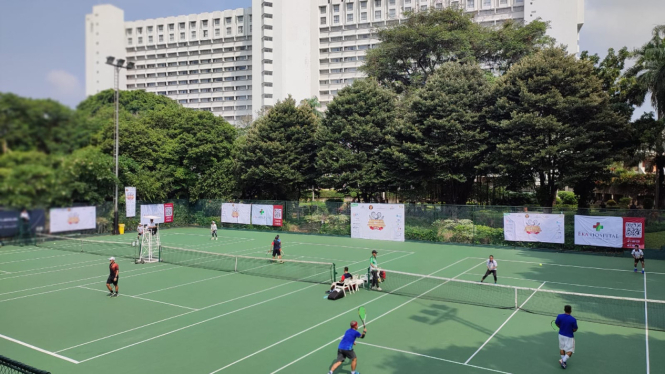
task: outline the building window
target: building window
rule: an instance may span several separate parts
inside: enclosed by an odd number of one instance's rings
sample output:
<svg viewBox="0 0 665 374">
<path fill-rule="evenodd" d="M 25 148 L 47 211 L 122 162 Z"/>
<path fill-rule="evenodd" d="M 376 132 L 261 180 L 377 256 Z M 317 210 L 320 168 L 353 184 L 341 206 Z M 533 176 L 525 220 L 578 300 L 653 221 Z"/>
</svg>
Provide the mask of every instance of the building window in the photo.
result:
<svg viewBox="0 0 665 374">
<path fill-rule="evenodd" d="M 191 38 L 194 39 L 196 38 L 196 31 L 191 31 Z"/>
<path fill-rule="evenodd" d="M 326 17 L 320 17 L 320 24 L 322 25 L 326 25 Z"/>
<path fill-rule="evenodd" d="M 466 4 L 466 8 L 469 9 L 474 9 L 475 7 L 475 1 L 473 0 L 467 0 Z"/>
<path fill-rule="evenodd" d="M 319 8 L 320 10 L 320 14 L 326 14 L 326 6 L 320 6 Z"/>
<path fill-rule="evenodd" d="M 421 11 L 426 11 L 427 9 L 427 5 L 421 5 L 420 8 Z"/>
<path fill-rule="evenodd" d="M 143 42 L 143 38 L 142 37 L 138 37 L 138 44 L 142 44 Z"/>
<path fill-rule="evenodd" d="M 412 11 L 412 7 L 405 7 L 405 12 L 410 12 Z"/>
<path fill-rule="evenodd" d="M 340 8 L 338 4 L 337 5 L 333 5 L 333 11 L 334 13 L 338 13 L 339 12 L 339 8 Z"/>
<path fill-rule="evenodd" d="M 508 0 L 499 0 L 499 5 L 504 6 L 508 5 Z"/>
<path fill-rule="evenodd" d="M 225 19 L 225 23 L 227 24 L 231 24 L 232 22 L 232 17 L 226 17 Z"/>
<path fill-rule="evenodd" d="M 142 27 L 138 27 L 137 30 L 137 34 L 141 35 L 142 33 Z"/>
<path fill-rule="evenodd" d="M 396 2 L 395 0 L 389 0 L 388 3 L 390 6 L 394 6 Z"/>
<path fill-rule="evenodd" d="M 186 33 L 182 32 L 180 34 L 180 39 L 183 40 L 185 39 L 185 34 Z"/>
<path fill-rule="evenodd" d="M 363 9 L 367 9 L 367 1 L 361 1 L 360 4 L 360 8 Z"/>
<path fill-rule="evenodd" d="M 220 29 L 218 28 L 216 29 L 215 30 L 215 36 L 218 37 L 222 34 L 220 34 Z"/>
<path fill-rule="evenodd" d="M 185 29 L 185 22 L 180 22 L 179 25 L 179 29 Z"/>
<path fill-rule="evenodd" d="M 174 34 L 170 34 L 169 36 L 169 40 L 170 42 L 174 42 Z"/>
<path fill-rule="evenodd" d="M 375 0 L 374 3 L 375 7 L 381 7 L 381 0 Z"/>
<path fill-rule="evenodd" d="M 347 11 L 353 11 L 353 5 L 355 4 L 351 3 L 347 3 L 347 7 L 346 5 Z"/>
<path fill-rule="evenodd" d="M 229 36 L 232 34 L 232 29 L 231 27 L 227 27 L 226 30 L 226 35 Z"/>
<path fill-rule="evenodd" d="M 149 35 L 153 33 L 153 26 L 148 26 L 147 29 L 147 34 L 149 34 Z"/>
<path fill-rule="evenodd" d="M 243 23 L 244 21 L 244 17 L 242 16 L 237 16 L 237 23 Z"/>
<path fill-rule="evenodd" d="M 132 38 L 130 38 L 132 37 L 128 38 L 128 45 L 132 45 Z"/>
<path fill-rule="evenodd" d="M 168 25 L 168 30 L 170 31 L 174 31 L 174 25 L 173 23 Z"/>
<path fill-rule="evenodd" d="M 243 26 L 238 26 L 238 33 L 241 34 L 243 33 Z"/>
<path fill-rule="evenodd" d="M 334 15 L 333 18 L 333 23 L 335 24 L 339 24 L 339 15 Z"/>
<path fill-rule="evenodd" d="M 361 21 L 366 21 L 367 19 L 367 12 L 362 12 L 361 15 Z"/>
<path fill-rule="evenodd" d="M 203 28 L 208 27 L 208 20 L 203 20 L 202 22 L 202 26 Z"/>
<path fill-rule="evenodd" d="M 159 25 L 158 27 L 158 31 L 161 32 L 163 32 L 164 28 L 164 27 L 163 25 Z"/>
<path fill-rule="evenodd" d="M 435 7 L 440 10 L 443 9 L 443 4 L 441 3 L 436 3 Z"/>
<path fill-rule="evenodd" d="M 218 18 L 219 19 L 214 19 L 214 26 L 220 26 L 220 19 Z"/>
<path fill-rule="evenodd" d="M 492 0 L 483 0 L 483 9 L 487 9 L 492 7 L 491 6 Z"/>
<path fill-rule="evenodd" d="M 381 12 L 380 10 L 376 10 L 375 13 L 375 20 L 381 20 Z"/>
<path fill-rule="evenodd" d="M 345 21 L 349 22 L 353 22 L 353 15 L 354 14 L 351 13 L 347 14 L 347 20 Z"/>
<path fill-rule="evenodd" d="M 389 18 L 393 19 L 396 18 L 396 10 L 394 9 L 389 9 Z"/>
<path fill-rule="evenodd" d="M 158 39 L 159 37 L 159 41 L 161 44 L 164 40 L 163 39 L 163 35 L 159 35 Z"/>
<path fill-rule="evenodd" d="M 208 37 L 208 30 L 203 30 L 203 37 L 206 38 Z"/>
<path fill-rule="evenodd" d="M 190 28 L 196 28 L 196 21 L 190 21 Z"/>
<path fill-rule="evenodd" d="M 130 28 L 126 29 L 126 35 L 130 36 L 131 34 L 132 36 L 132 30 L 133 29 Z"/>
</svg>

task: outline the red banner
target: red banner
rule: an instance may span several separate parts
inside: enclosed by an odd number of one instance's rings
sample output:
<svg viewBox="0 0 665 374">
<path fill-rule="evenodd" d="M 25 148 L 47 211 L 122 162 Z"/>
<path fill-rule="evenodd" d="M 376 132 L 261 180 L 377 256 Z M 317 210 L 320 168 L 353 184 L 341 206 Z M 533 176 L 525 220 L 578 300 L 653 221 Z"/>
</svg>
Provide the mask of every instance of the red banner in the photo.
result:
<svg viewBox="0 0 665 374">
<path fill-rule="evenodd" d="M 644 232 L 645 224 L 645 218 L 631 217 L 623 217 L 623 248 L 632 248 L 636 245 L 640 245 L 640 248 L 644 248 L 645 242 Z"/>
<path fill-rule="evenodd" d="M 281 205 L 273 205 L 273 226 L 282 226 L 283 222 L 283 206 Z"/>
<path fill-rule="evenodd" d="M 165 203 L 164 206 L 164 221 L 165 223 L 169 223 L 173 222 L 174 212 L 174 204 L 172 203 Z"/>
</svg>

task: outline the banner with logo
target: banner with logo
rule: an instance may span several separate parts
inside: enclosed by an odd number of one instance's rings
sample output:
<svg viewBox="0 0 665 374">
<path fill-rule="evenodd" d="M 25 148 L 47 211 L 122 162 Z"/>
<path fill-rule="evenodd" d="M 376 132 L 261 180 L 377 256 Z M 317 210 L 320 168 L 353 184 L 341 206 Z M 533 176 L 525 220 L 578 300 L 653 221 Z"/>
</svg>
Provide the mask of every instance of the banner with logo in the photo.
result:
<svg viewBox="0 0 665 374">
<path fill-rule="evenodd" d="M 135 217 L 136 213 L 136 188 L 134 187 L 125 187 L 125 193 L 126 213 L 126 217 Z"/>
<path fill-rule="evenodd" d="M 623 245 L 623 223 L 624 221 L 622 217 L 588 216 L 575 215 L 575 245 L 584 245 L 608 247 L 621 248 Z"/>
<path fill-rule="evenodd" d="M 252 225 L 258 225 L 273 226 L 274 218 L 274 212 L 273 205 L 268 205 L 252 204 L 251 210 L 252 214 L 252 217 L 251 221 Z"/>
<path fill-rule="evenodd" d="M 171 223 L 173 222 L 174 214 L 174 204 L 172 203 L 165 203 L 164 206 L 164 222 L 167 223 Z"/>
<path fill-rule="evenodd" d="M 400 241 L 404 241 L 404 204 L 371 204 L 353 203 L 351 206 L 351 238 L 357 238 L 379 240 Z"/>
<path fill-rule="evenodd" d="M 623 238 L 623 248 L 634 248 L 635 245 L 639 245 L 643 249 L 645 245 L 645 238 L 644 234 L 645 222 L 645 217 L 624 217 L 623 220 L 624 233 Z"/>
<path fill-rule="evenodd" d="M 565 236 L 564 223 L 564 214 L 545 214 L 523 213 L 504 213 L 504 237 L 506 241 L 531 242 L 556 243 L 563 244 Z"/>
<path fill-rule="evenodd" d="M 19 234 L 21 224 L 26 225 L 25 228 L 27 234 L 34 234 L 37 232 L 41 232 L 44 230 L 45 222 L 45 211 L 42 209 L 28 210 L 28 221 L 24 222 L 20 217 L 21 213 L 20 211 L 0 211 L 0 238 L 5 237 L 13 237 Z"/>
<path fill-rule="evenodd" d="M 251 218 L 252 214 L 251 210 L 252 204 L 223 203 L 221 209 L 221 222 L 226 223 L 251 224 Z"/>
<path fill-rule="evenodd" d="M 73 231 L 87 230 L 96 228 L 96 206 L 91 206 L 89 207 L 54 208 L 50 209 L 50 233 Z"/>
<path fill-rule="evenodd" d="M 272 226 L 279 226 L 281 227 L 283 223 L 283 206 L 281 205 L 274 205 L 273 208 L 273 221 Z"/>
<path fill-rule="evenodd" d="M 140 224 L 150 224 L 150 218 L 154 219 L 153 223 L 160 223 L 160 224 L 165 222 L 165 215 L 164 217 L 165 209 L 165 204 L 148 204 L 140 206 L 141 217 Z"/>
</svg>

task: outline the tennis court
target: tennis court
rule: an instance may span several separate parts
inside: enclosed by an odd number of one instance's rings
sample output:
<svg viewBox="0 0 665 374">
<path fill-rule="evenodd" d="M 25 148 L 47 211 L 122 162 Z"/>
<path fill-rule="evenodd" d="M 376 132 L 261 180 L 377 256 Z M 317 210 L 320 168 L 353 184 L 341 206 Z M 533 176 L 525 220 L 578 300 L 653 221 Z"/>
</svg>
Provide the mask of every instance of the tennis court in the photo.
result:
<svg viewBox="0 0 665 374">
<path fill-rule="evenodd" d="M 338 341 L 361 305 L 367 309 L 367 337 L 356 345 L 359 373 L 449 372 L 458 373 L 546 373 L 560 371 L 557 334 L 550 325 L 567 300 L 572 300 L 573 316 L 580 316 L 575 351 L 567 370 L 582 373 L 655 373 L 665 366 L 665 304 L 639 300 L 665 300 L 665 262 L 646 259 L 646 275 L 633 272 L 630 258 L 498 248 L 359 240 L 347 238 L 281 233 L 286 264 L 271 263 L 266 252 L 275 233 L 220 229 L 220 240 L 211 242 L 207 228 L 180 228 L 161 231 L 162 246 L 266 259 L 262 263 L 252 262 L 246 272 L 217 271 L 207 257 L 185 259 L 174 254 L 171 261 L 139 265 L 129 258 L 120 258 L 120 298 L 107 298 L 108 257 L 132 250 L 133 233 L 118 237 L 99 237 L 94 240 L 125 241 L 126 247 L 99 243 L 99 255 L 52 249 L 47 246 L 0 247 L 0 353 L 10 358 L 53 373 L 326 373 L 335 359 Z M 323 265 L 333 263 L 339 275 L 347 265 L 353 274 L 366 273 L 371 250 L 379 250 L 378 263 L 387 273 L 382 292 L 363 290 L 334 302 L 324 299 L 331 271 Z M 498 262 L 499 286 L 474 284 L 484 273 L 486 259 L 491 253 Z M 580 296 L 563 296 L 550 290 L 634 299 L 630 301 Z M 336 373 L 351 373 L 348 361 Z M 429 275 L 427 279 L 405 273 Z M 514 299 L 522 309 L 511 307 Z M 542 310 L 558 305 L 548 314 Z"/>
</svg>

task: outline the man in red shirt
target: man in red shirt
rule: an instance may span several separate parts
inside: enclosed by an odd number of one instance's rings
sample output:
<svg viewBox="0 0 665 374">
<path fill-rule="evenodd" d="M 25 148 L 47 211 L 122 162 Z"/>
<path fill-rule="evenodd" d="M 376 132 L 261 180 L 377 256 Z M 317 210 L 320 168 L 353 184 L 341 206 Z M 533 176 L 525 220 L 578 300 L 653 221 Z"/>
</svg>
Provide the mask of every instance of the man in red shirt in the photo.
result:
<svg viewBox="0 0 665 374">
<path fill-rule="evenodd" d="M 109 258 L 109 262 L 110 260 L 109 269 L 110 273 L 106 285 L 110 293 L 106 296 L 117 297 L 119 289 L 118 285 L 119 271 L 119 265 L 115 262 L 115 258 L 113 257 Z M 111 284 L 115 285 L 115 294 L 113 291 Z"/>
</svg>

